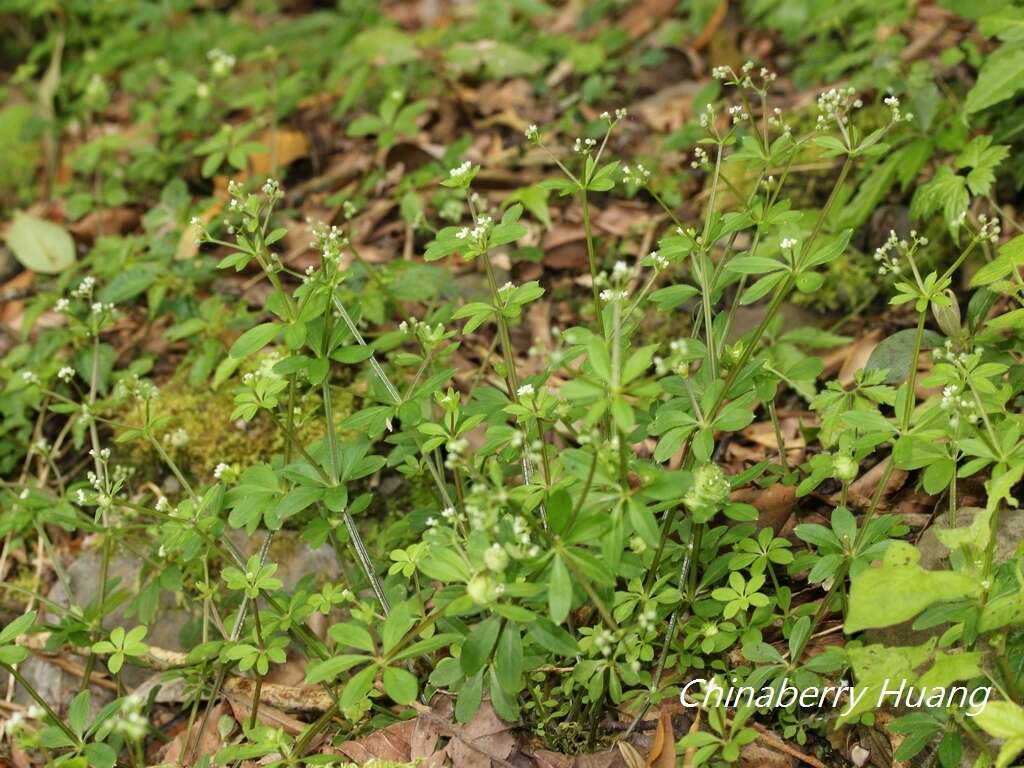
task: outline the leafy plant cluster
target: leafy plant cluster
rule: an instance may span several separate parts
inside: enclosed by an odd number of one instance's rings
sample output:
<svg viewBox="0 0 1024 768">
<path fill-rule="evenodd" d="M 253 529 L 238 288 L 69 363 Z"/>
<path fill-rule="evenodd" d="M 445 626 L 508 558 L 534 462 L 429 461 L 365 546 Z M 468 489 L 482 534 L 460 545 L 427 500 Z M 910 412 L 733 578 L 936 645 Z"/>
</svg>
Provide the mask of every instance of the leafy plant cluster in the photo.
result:
<svg viewBox="0 0 1024 768">
<path fill-rule="evenodd" d="M 716 89 L 695 120 L 690 172 L 706 192 L 698 217 L 682 214 L 676 176 L 647 160 L 614 156 L 626 112 L 605 111 L 572 141 L 547 126 L 528 126 L 520 150 L 540 152 L 555 172 L 536 186 L 501 197 L 488 193 L 464 143 L 413 175 L 400 201 L 415 234 L 416 261 L 368 262 L 343 225 L 315 225 L 308 269 L 298 269 L 285 251 L 294 210 L 281 183 L 251 177 L 228 184 L 216 210 L 194 206 L 185 184 L 167 184 L 138 237 L 99 239 L 84 271 L 64 270 L 30 307 L 28 322 L 54 310 L 63 321 L 3 356 L 6 446 L 0 517 L 6 552 L 36 542 L 64 581 L 57 541 L 73 533 L 98 539 L 102 574 L 96 599 L 63 607 L 16 583 L 5 584 L 7 598 L 41 603 L 0 630 L 0 664 L 37 703 L 5 727 L 18 746 L 56 766 L 143 764 L 155 702 L 126 694 L 125 669 L 157 665 L 146 639 L 168 592 L 192 608 L 186 663 L 164 674 L 186 684 L 189 735 L 202 726 L 229 673 L 255 680 L 248 722 L 224 728 L 215 764 L 262 758 L 277 766 L 333 760 L 309 754 L 321 736 L 341 740 L 393 722 L 441 690 L 455 696 L 454 718 L 468 723 L 487 698 L 499 716 L 560 747 L 577 731 L 596 745 L 607 713 L 628 710 L 633 726 L 696 675 L 760 686 L 814 686 L 849 678 L 873 691 L 886 679 L 923 687 L 993 686 L 999 694 L 978 717 L 940 706 L 896 720 L 902 760 L 928 748 L 948 768 L 973 751 L 977 765 L 1010 765 L 1024 747 L 1020 558 L 998 554 L 1002 521 L 1015 513 L 1024 460 L 1019 413 L 1023 237 L 1004 238 L 1000 226 L 1013 225 L 990 193 L 1008 151 L 988 134 L 964 134 L 955 159 L 915 191 L 910 213 L 921 229 L 887 234 L 870 258 L 897 324 L 850 386 L 821 381 L 820 351 L 847 341 L 831 332 L 784 326 L 783 304 L 820 291 L 833 264 L 849 256 L 868 216 L 898 180 L 908 187 L 929 158 L 920 110 L 883 91 L 823 90 L 809 116 L 775 112 L 772 71 L 752 64 L 715 67 Z M 89 205 L 113 206 L 196 161 L 200 178 L 245 170 L 264 145 L 254 137 L 291 113 L 305 77 L 269 52 L 260 75 L 278 84 L 271 102 L 247 105 L 265 118 L 205 133 L 259 89 L 214 88 L 198 101 L 193 74 L 127 71 L 126 82 L 157 89 L 147 117 L 166 146 L 193 132 L 170 167 L 146 170 L 153 157 L 140 148 L 122 177 L 108 168 L 121 149 L 94 147 L 79 170 L 101 180 Z M 280 435 L 282 450 L 250 462 L 187 467 L 174 459 L 162 378 L 152 355 L 123 355 L 113 343 L 124 320 L 173 318 L 166 335 L 189 346 L 177 376 L 231 394 L 230 428 L 260 424 Z M 524 359 L 516 339 L 528 313 L 549 293 L 547 281 L 506 282 L 501 257 L 529 247 L 531 226 L 545 225 L 550 195 L 579 207 L 587 258 L 585 292 L 572 323 Z M 870 706 L 838 714 L 718 707 L 677 745 L 697 765 L 735 763 L 758 719 L 821 751 L 826 728 L 874 721 Z M 333 31 L 355 53 L 388 42 L 389 70 L 363 61 L 343 76 L 389 86 L 348 129 L 387 150 L 414 129 L 425 108 L 416 90 L 401 88 L 409 42 L 392 28 L 366 29 Z M 94 714 L 85 690 L 62 715 L 20 673 L 27 640 L 45 629 L 49 649 L 73 649 L 85 658 L 85 677 L 105 665 L 118 697 Z M 263 678 L 290 659 L 304 660 L 306 683 L 324 688 L 332 705 L 294 736 L 260 719 Z M 901 518 L 886 511 L 888 482 L 897 471 L 944 504 L 935 534 L 949 553 L 940 569 L 926 570 Z M 649 201 L 670 221 L 648 253 L 613 246 L 593 225 L 594 208 L 617 196 Z M 835 490 L 827 523 L 803 522 L 781 537 L 735 492 L 778 488 L 807 501 Z M 271 544 L 290 533 L 335 553 L 343 574 L 285 585 Z M 778 451 L 740 468 L 723 460 L 725 444 L 757 419 L 772 424 Z M 801 402 L 814 414 L 801 431 L 812 449 L 803 464 L 790 463 L 776 407 Z M 239 273 L 259 276 L 267 292 L 256 311 L 224 292 L 196 290 Z M 935 634 L 925 644 L 885 647 L 862 632 L 910 622 Z M 599 100 L 611 87 L 593 52 L 575 50 L 584 99 Z M 120 550 L 144 553 L 138 585 L 129 589 L 106 576 Z M 383 511 L 382 475 L 419 487 L 396 513 Z M 959 508 L 958 486 L 982 483 L 987 503 L 969 516 Z M 499 66 L 454 42 L 449 64 L 471 70 Z M 207 55 L 210 82 L 232 74 L 238 60 L 220 48 Z M 456 267 L 481 276 L 478 294 L 464 298 L 452 284 Z M 679 317 L 691 319 L 677 339 L 651 338 L 651 320 L 680 329 Z M 175 259 L 182 229 L 202 246 L 199 258 Z M 850 638 L 844 647 L 819 643 L 837 617 Z M 315 15 L 280 34 L 299 39 L 324 23 Z M 756 327 L 738 331 L 737 314 L 750 305 L 761 311 Z M 154 469 L 125 461 L 136 446 L 158 457 Z M 502 66 L 532 71 L 528 55 L 509 50 Z M 866 500 L 850 490 L 871 471 L 877 480 Z M 819 198 L 802 197 L 808 178 L 828 186 Z M 167 107 L 180 92 L 195 114 Z M 338 412 L 340 394 L 354 394 L 357 406 Z M 311 630 L 314 615 L 325 617 L 326 633 Z M 384 169 L 373 168 L 363 183 L 370 189 Z"/>
</svg>

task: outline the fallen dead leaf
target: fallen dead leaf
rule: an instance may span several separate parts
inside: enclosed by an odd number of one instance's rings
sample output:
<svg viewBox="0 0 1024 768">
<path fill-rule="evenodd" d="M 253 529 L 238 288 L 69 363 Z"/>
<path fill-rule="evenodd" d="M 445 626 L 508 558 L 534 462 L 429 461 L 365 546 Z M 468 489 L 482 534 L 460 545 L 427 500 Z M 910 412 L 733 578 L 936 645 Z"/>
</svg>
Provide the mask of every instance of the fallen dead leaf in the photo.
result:
<svg viewBox="0 0 1024 768">
<path fill-rule="evenodd" d="M 290 735 L 296 735 L 302 732 L 306 726 L 305 723 L 293 717 L 270 705 L 261 703 L 257 715 L 258 721 L 266 725 L 276 728 L 280 728 Z M 252 702 L 251 698 L 235 695 L 228 695 L 227 699 L 235 719 L 241 723 L 250 721 L 252 711 Z"/>
<path fill-rule="evenodd" d="M 641 37 L 654 28 L 655 24 L 672 12 L 677 4 L 677 0 L 643 0 L 639 2 L 634 2 L 620 20 L 619 25 L 626 30 L 630 38 L 634 40 Z"/>
<path fill-rule="evenodd" d="M 782 530 L 792 513 L 796 505 L 795 487 L 777 483 L 764 489 L 754 488 L 741 489 L 731 494 L 730 498 L 734 501 L 753 505 L 758 511 L 758 524 L 760 528 L 772 527 L 777 533 Z"/>
<path fill-rule="evenodd" d="M 777 751 L 757 742 L 754 742 L 743 747 L 738 764 L 739 768 L 793 768 L 796 764 L 795 758 Z"/>
<path fill-rule="evenodd" d="M 307 156 L 309 149 L 309 140 L 304 132 L 285 127 L 265 129 L 256 140 L 268 149 L 256 152 L 249 156 L 249 168 L 251 177 L 260 177 L 279 172 L 293 162 Z"/>
<path fill-rule="evenodd" d="M 620 741 L 616 743 L 623 759 L 629 768 L 645 768 L 646 761 L 638 750 L 626 741 Z"/>
<path fill-rule="evenodd" d="M 223 704 L 217 704 L 209 713 L 207 718 L 200 714 L 196 719 L 196 725 L 191 735 L 190 743 L 186 744 L 187 727 L 183 727 L 180 731 L 167 745 L 161 757 L 161 762 L 174 765 L 193 765 L 186 759 L 189 754 L 194 754 L 196 761 L 205 756 L 212 756 L 221 748 L 222 744 L 217 725 L 220 718 L 225 713 Z M 206 726 L 200 734 L 197 730 L 205 720 Z M 191 749 L 197 742 L 199 747 Z"/>
<path fill-rule="evenodd" d="M 338 746 L 340 751 L 358 764 L 364 764 L 376 760 L 399 762 L 408 762 L 411 758 L 411 747 L 410 742 L 416 727 L 415 720 L 406 720 L 376 731 L 356 741 L 347 741 Z"/>
<path fill-rule="evenodd" d="M 660 714 L 652 746 L 647 759 L 646 768 L 674 768 L 676 761 L 675 743 L 676 741 L 673 729 L 671 713 L 663 709 Z"/>
<path fill-rule="evenodd" d="M 869 505 L 871 498 L 875 493 L 891 459 L 887 458 L 876 465 L 849 486 L 849 500 L 852 505 L 863 507 Z M 882 498 L 887 497 L 903 486 L 908 474 L 905 470 L 894 469 L 882 493 Z"/>
</svg>

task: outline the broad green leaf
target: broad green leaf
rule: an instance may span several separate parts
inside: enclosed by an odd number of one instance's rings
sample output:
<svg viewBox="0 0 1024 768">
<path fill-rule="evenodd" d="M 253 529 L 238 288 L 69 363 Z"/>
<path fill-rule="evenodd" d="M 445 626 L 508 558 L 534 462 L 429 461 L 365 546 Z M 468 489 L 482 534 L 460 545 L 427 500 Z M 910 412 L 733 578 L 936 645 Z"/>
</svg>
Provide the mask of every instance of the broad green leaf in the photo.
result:
<svg viewBox="0 0 1024 768">
<path fill-rule="evenodd" d="M 573 590 L 568 570 L 560 555 L 556 555 L 552 561 L 552 567 L 549 585 L 548 601 L 550 617 L 555 624 L 561 624 L 567 617 L 572 604 Z"/>
<path fill-rule="evenodd" d="M 255 326 L 244 333 L 233 343 L 229 355 L 234 358 L 243 358 L 261 349 L 272 342 L 278 335 L 283 328 L 272 321 Z"/>
<path fill-rule="evenodd" d="M 14 215 L 14 221 L 6 236 L 6 242 L 17 259 L 28 269 L 40 274 L 58 274 L 74 264 L 76 257 L 74 243 L 69 233 L 57 224 L 17 210 Z"/>
<path fill-rule="evenodd" d="M 382 680 L 385 692 L 397 703 L 405 705 L 411 704 L 416 698 L 418 691 L 418 682 L 416 676 L 401 667 L 388 667 L 383 670 Z"/>
<path fill-rule="evenodd" d="M 920 552 L 907 542 L 895 541 L 888 546 L 882 566 L 867 568 L 851 580 L 849 608 L 844 628 L 848 634 L 866 629 L 888 627 L 909 620 L 934 603 L 955 600 L 979 594 L 981 588 L 977 580 L 965 574 L 951 571 L 927 571 L 918 564 Z"/>
<path fill-rule="evenodd" d="M 463 645 L 460 660 L 462 668 L 467 677 L 471 677 L 481 670 L 488 660 L 498 638 L 502 623 L 500 619 L 493 617 L 478 624 L 471 632 Z"/>
<path fill-rule="evenodd" d="M 917 329 L 904 329 L 893 334 L 882 341 L 872 352 L 864 367 L 864 371 L 887 370 L 886 382 L 890 384 L 899 384 L 908 378 L 914 352 Z M 945 340 L 943 336 L 931 330 L 925 330 L 922 338 L 921 347 L 922 351 L 940 346 Z"/>
<path fill-rule="evenodd" d="M 1024 85 L 1024 48 L 1018 45 L 1006 45 L 990 55 L 980 69 L 977 80 L 967 95 L 963 109 L 965 115 L 971 115 L 1014 96 Z"/>
</svg>

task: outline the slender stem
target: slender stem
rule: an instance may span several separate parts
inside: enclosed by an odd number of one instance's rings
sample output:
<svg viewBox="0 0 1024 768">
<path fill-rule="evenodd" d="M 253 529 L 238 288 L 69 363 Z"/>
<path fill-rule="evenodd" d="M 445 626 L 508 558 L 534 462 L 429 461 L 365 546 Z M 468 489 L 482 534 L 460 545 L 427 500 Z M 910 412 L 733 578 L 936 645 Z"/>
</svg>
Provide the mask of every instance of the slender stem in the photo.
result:
<svg viewBox="0 0 1024 768">
<path fill-rule="evenodd" d="M 57 714 L 43 697 L 38 692 L 21 674 L 14 666 L 6 663 L 0 662 L 0 664 L 47 714 L 54 722 L 57 727 L 70 739 L 73 744 L 77 745 L 81 745 L 81 740 Z"/>
<path fill-rule="evenodd" d="M 258 675 L 254 688 L 251 709 L 252 709 L 249 724 L 250 729 L 255 728 L 257 721 L 260 702 L 260 695 L 263 682 L 263 675 Z M 253 602 L 253 612 L 255 628 L 255 633 L 260 654 L 264 654 L 265 646 L 260 619 L 258 603 L 255 599 Z"/>
<path fill-rule="evenodd" d="M 605 333 L 598 283 L 598 271 L 590 215 L 588 196 L 586 189 L 580 188 L 580 197 L 585 238 L 591 282 L 593 306 L 600 335 L 604 337 Z"/>
</svg>

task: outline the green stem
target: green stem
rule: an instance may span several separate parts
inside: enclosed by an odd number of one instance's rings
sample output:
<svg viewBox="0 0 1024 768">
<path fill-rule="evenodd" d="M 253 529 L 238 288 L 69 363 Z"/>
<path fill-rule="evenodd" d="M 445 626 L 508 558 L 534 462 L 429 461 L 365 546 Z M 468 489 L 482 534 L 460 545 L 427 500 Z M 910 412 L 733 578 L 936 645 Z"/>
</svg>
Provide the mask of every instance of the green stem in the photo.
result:
<svg viewBox="0 0 1024 768">
<path fill-rule="evenodd" d="M 57 714 L 48 703 L 38 692 L 20 673 L 14 666 L 0 661 L 0 664 L 31 697 L 48 715 L 71 742 L 76 745 L 82 745 L 81 740 Z"/>
<path fill-rule="evenodd" d="M 600 335 L 604 338 L 605 332 L 598 283 L 598 270 L 590 216 L 589 203 L 586 189 L 580 188 L 580 197 L 585 238 L 589 269 L 592 282 L 592 297 L 594 310 Z"/>
</svg>

